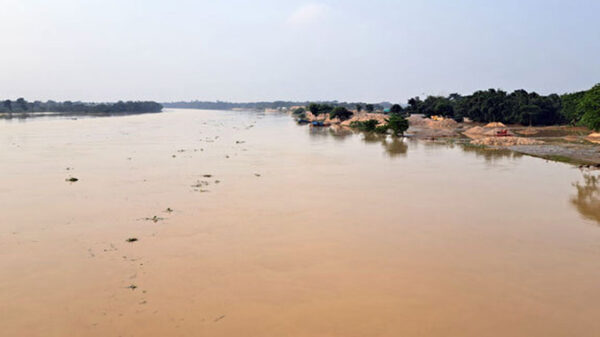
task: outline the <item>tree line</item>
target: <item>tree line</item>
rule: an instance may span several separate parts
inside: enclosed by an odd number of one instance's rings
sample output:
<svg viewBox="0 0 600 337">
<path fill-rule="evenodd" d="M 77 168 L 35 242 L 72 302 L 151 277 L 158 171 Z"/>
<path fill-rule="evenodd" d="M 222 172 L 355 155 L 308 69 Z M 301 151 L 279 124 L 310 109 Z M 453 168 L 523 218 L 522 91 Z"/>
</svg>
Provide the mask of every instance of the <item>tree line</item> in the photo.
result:
<svg viewBox="0 0 600 337">
<path fill-rule="evenodd" d="M 164 107 L 169 108 L 197 109 L 218 110 L 245 109 L 256 110 L 290 108 L 300 106 L 307 106 L 312 102 L 308 101 L 289 101 L 257 102 L 240 103 L 219 101 L 214 102 L 208 101 L 193 101 L 189 102 L 176 102 L 162 103 Z M 340 102 L 335 100 L 333 101 L 322 101 L 317 104 L 323 104 L 344 107 L 348 109 L 354 109 L 358 106 L 369 106 L 374 110 L 382 110 L 391 106 L 391 103 L 385 102 L 370 104 L 362 102 Z"/>
<path fill-rule="evenodd" d="M 418 97 L 409 99 L 405 109 L 408 114 L 424 114 L 425 116 L 438 115 L 461 121 L 466 118 L 476 122 L 500 122 L 508 124 L 537 125 L 547 125 L 568 124 L 585 126 L 595 130 L 600 130 L 600 83 L 589 90 L 560 95 L 556 94 L 540 95 L 534 92 L 528 92 L 522 89 L 509 93 L 502 90 L 491 89 L 483 91 L 478 91 L 470 95 L 463 96 L 458 94 L 452 94 L 446 97 L 442 96 L 429 96 L 423 100 Z"/>
<path fill-rule="evenodd" d="M 5 100 L 0 102 L 0 113 L 26 113 L 47 112 L 70 113 L 133 113 L 156 112 L 162 111 L 162 105 L 152 101 L 129 101 L 125 102 L 121 101 L 114 103 L 96 103 L 74 102 L 69 101 L 61 102 L 49 101 L 43 102 L 39 101 L 29 102 L 22 98 L 15 100 Z"/>
</svg>

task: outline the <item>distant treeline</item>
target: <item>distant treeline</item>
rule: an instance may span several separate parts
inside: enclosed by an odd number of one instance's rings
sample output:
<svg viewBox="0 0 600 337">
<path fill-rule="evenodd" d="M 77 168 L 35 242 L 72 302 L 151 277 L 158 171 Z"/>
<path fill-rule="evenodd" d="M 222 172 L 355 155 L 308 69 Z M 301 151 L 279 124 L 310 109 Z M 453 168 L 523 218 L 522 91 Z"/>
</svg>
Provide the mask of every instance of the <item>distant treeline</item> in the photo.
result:
<svg viewBox="0 0 600 337">
<path fill-rule="evenodd" d="M 600 83 L 589 90 L 561 95 L 553 94 L 545 96 L 523 90 L 517 90 L 511 93 L 500 90 L 491 89 L 484 91 L 478 91 L 470 95 L 464 96 L 457 94 L 452 94 L 446 97 L 438 96 L 430 96 L 423 100 L 418 97 L 410 99 L 405 109 L 407 113 L 417 113 L 427 115 L 439 115 L 452 118 L 459 121 L 468 118 L 477 122 L 500 122 L 510 124 L 535 125 L 547 125 L 566 124 L 586 126 L 595 130 L 600 130 Z"/>
<path fill-rule="evenodd" d="M 205 109 L 212 110 L 222 110 L 241 109 L 258 110 L 271 109 L 288 108 L 299 106 L 307 106 L 312 102 L 288 101 L 260 102 L 246 103 L 239 103 L 216 101 L 217 102 L 197 101 L 193 101 L 189 102 L 180 102 L 162 103 L 164 107 L 169 108 Z M 348 108 L 353 109 L 357 104 L 364 105 L 368 105 L 365 103 L 353 103 L 333 101 L 324 101 L 319 103 Z M 389 108 L 392 104 L 388 102 L 383 102 L 376 104 L 371 104 L 377 109 L 382 110 L 385 108 Z"/>
<path fill-rule="evenodd" d="M 162 105 L 158 103 L 150 101 L 130 101 L 124 102 L 120 101 L 115 103 L 96 103 L 74 102 L 69 101 L 61 102 L 49 101 L 43 102 L 39 101 L 29 102 L 22 98 L 13 101 L 9 100 L 0 101 L 0 113 L 37 113 L 46 112 L 69 113 L 90 113 L 94 114 L 127 113 L 135 113 L 158 112 L 162 111 Z"/>
</svg>

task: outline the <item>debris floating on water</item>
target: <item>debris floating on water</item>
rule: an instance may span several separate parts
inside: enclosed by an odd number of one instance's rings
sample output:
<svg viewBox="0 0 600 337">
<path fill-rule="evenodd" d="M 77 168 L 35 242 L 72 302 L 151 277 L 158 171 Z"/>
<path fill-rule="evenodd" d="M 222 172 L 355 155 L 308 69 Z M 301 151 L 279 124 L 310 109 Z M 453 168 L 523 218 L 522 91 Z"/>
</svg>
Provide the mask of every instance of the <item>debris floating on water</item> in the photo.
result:
<svg viewBox="0 0 600 337">
<path fill-rule="evenodd" d="M 64 180 L 68 181 L 66 182 L 76 182 L 80 179 L 74 177 L 70 177 Z"/>
<path fill-rule="evenodd" d="M 158 223 L 156 222 L 164 220 L 164 218 L 158 217 L 156 215 L 150 218 L 146 217 L 145 219 L 144 217 L 144 220 L 149 221 L 153 221 L 154 223 Z"/>
<path fill-rule="evenodd" d="M 127 242 L 131 242 L 130 243 L 138 241 L 138 239 L 136 238 L 129 238 L 125 241 Z"/>
</svg>

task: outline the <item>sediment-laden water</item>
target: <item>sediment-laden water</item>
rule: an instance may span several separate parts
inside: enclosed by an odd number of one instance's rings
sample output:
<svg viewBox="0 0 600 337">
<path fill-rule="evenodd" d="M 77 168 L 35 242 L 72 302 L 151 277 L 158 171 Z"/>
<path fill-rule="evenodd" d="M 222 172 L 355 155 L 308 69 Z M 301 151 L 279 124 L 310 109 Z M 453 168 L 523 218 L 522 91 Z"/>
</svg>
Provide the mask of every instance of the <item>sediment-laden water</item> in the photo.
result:
<svg viewBox="0 0 600 337">
<path fill-rule="evenodd" d="M 572 166 L 505 152 L 490 151 L 299 126 L 286 115 L 217 111 L 169 110 L 164 113 L 121 117 L 72 119 L 50 118 L 0 121 L 0 333 L 7 336 L 526 336 L 600 336 L 600 188 L 597 171 L 582 171 Z"/>
</svg>

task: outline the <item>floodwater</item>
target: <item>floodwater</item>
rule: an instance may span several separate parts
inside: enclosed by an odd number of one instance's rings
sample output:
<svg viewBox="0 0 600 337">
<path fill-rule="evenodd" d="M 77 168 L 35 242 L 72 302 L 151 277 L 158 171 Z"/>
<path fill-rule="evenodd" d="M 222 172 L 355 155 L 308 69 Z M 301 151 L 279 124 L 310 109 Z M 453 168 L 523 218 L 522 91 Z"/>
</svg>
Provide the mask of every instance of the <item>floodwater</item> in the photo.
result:
<svg viewBox="0 0 600 337">
<path fill-rule="evenodd" d="M 390 139 L 296 125 L 289 116 L 238 112 L 186 110 L 168 110 L 161 114 L 82 119 L 50 118 L 0 121 L 0 335 L 5 336 L 404 336 L 600 336 L 600 198 L 598 173 L 530 157 L 415 141 Z M 64 180 L 72 176 L 80 180 L 73 183 Z"/>
</svg>

